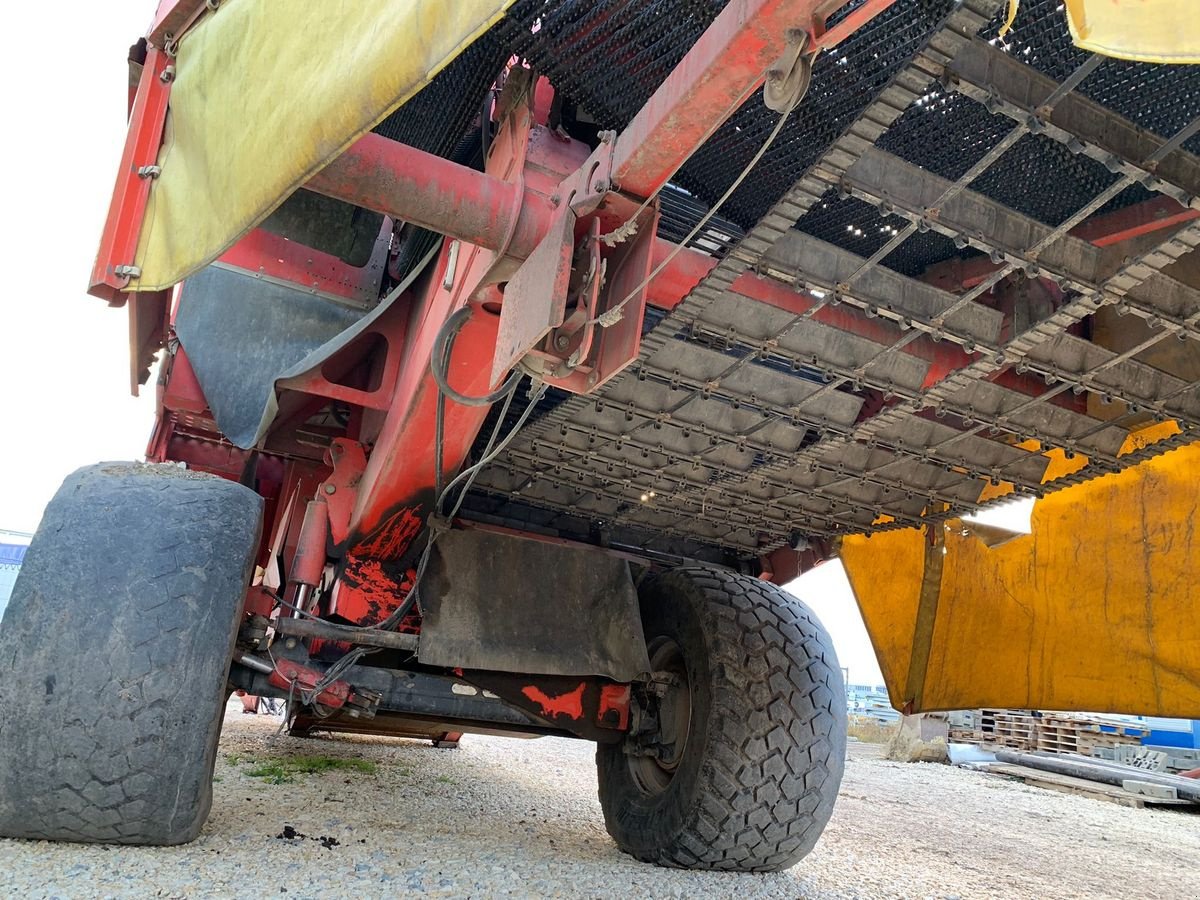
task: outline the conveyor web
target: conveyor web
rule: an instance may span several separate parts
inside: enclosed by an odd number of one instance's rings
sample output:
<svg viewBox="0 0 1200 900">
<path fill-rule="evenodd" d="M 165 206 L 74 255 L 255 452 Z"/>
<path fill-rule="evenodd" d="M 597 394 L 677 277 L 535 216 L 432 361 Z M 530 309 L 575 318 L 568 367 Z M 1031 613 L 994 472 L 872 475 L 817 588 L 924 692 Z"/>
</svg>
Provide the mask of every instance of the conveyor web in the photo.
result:
<svg viewBox="0 0 1200 900">
<path fill-rule="evenodd" d="M 1055 0 L 1027 2 L 1008 46 L 995 39 L 998 2 L 900 2 L 818 62 L 809 93 L 753 174 L 722 209 L 717 267 L 680 305 L 649 322 L 640 360 L 596 396 L 552 395 L 501 458 L 481 475 L 469 507 L 478 514 L 573 532 L 601 524 L 667 547 L 674 539 L 755 554 L 793 539 L 899 527 L 978 506 L 983 489 L 1004 481 L 1031 495 L 1068 486 L 1190 442 L 1200 421 L 1200 384 L 1146 361 L 1147 353 L 1179 340 L 1190 354 L 1200 339 L 1200 279 L 1181 258 L 1200 240 L 1195 219 L 1114 252 L 1071 233 L 1081 223 L 1162 196 L 1191 206 L 1200 190 L 1200 75 L 1191 68 L 1123 63 L 1074 50 Z M 631 0 L 611 3 L 518 1 L 486 40 L 525 56 L 604 128 L 625 124 L 724 4 L 710 0 Z M 719 130 L 678 175 L 679 192 L 665 200 L 664 234 L 680 235 L 731 182 L 777 121 L 756 96 Z M 1103 308 L 1141 324 L 1148 337 L 1118 351 L 1094 342 L 1095 314 Z M 791 307 L 746 296 L 735 282 L 747 273 L 796 297 Z M 948 261 L 974 264 L 978 278 L 954 292 L 927 274 Z M 1129 434 L 1155 421 L 1175 420 L 1179 432 L 1138 443 Z M 1054 471 L 1040 450 L 1065 451 Z M 997 299 L 1006 293 L 1018 295 L 1015 308 Z"/>
</svg>

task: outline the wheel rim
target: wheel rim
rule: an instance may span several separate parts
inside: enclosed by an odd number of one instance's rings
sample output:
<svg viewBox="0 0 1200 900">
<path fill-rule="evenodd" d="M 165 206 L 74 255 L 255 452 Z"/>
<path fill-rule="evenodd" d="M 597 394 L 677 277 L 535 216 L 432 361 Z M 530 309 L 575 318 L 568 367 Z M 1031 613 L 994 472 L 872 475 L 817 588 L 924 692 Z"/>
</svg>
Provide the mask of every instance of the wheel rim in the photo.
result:
<svg viewBox="0 0 1200 900">
<path fill-rule="evenodd" d="M 653 796 L 663 793 L 669 786 L 685 753 L 691 727 L 691 692 L 689 675 L 682 651 L 675 641 L 665 636 L 652 639 L 648 646 L 651 668 L 656 676 L 667 675 L 671 678 L 659 703 L 658 753 L 654 755 L 628 755 L 627 759 L 634 781 L 645 794 Z"/>
</svg>

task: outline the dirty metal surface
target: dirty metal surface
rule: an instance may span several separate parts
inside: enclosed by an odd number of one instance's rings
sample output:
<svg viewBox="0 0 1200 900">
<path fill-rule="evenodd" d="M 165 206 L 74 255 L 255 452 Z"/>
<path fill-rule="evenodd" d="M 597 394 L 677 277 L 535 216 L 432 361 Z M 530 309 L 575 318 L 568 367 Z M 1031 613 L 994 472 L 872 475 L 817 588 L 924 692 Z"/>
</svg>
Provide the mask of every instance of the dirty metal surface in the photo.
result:
<svg viewBox="0 0 1200 900">
<path fill-rule="evenodd" d="M 680 305 L 647 320 L 640 359 L 596 395 L 547 397 L 533 420 L 475 485 L 494 512 L 504 497 L 590 527 L 645 534 L 647 546 L 691 541 L 748 556 L 806 537 L 869 532 L 974 509 L 1001 482 L 1034 496 L 1111 472 L 1193 440 L 1200 422 L 1200 385 L 1149 360 L 1170 341 L 1186 356 L 1200 355 L 1200 278 L 1186 257 L 1200 240 L 1195 219 L 1113 248 L 1097 246 L 1070 233 L 1091 217 L 1163 195 L 1195 209 L 1200 188 L 1200 74 L 1186 67 L 1148 66 L 1092 57 L 1070 47 L 1065 21 L 1052 2 L 1022 3 L 1023 22 L 1007 46 L 994 39 L 1001 3 L 990 0 L 942 3 L 900 1 L 886 15 L 816 63 L 811 92 L 754 174 L 720 213 L 728 220 L 705 248 L 720 262 Z M 682 232 L 730 182 L 776 120 L 755 97 L 685 166 L 662 225 Z M 612 96 L 600 96 L 577 65 L 561 87 L 607 127 L 615 127 L 656 84 L 616 81 Z M 1117 352 L 1093 340 L 1093 316 L 1104 307 L 1147 326 L 1147 338 Z M 554 75 L 553 47 L 572 33 L 564 2 L 523 45 Z M 921 277 L 938 262 L 983 259 L 992 265 L 978 282 L 952 291 Z M 797 304 L 770 304 L 740 292 L 746 274 L 793 290 Z M 1079 461 L 1048 473 L 1049 449 Z M 1135 435 L 1145 425 L 1175 421 L 1150 440 Z M 698 16 L 723 4 L 676 2 Z M 630 0 L 625 9 L 636 18 L 656 4 Z M 664 24 L 656 40 L 672 40 Z"/>
</svg>

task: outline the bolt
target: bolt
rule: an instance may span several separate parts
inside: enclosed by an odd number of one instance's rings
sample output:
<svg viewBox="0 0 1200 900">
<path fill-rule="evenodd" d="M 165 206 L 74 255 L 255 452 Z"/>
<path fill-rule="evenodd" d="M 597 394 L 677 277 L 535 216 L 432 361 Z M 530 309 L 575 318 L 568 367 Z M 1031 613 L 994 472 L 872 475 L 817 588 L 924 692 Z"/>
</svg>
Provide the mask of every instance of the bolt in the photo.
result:
<svg viewBox="0 0 1200 900">
<path fill-rule="evenodd" d="M 295 638 L 288 638 L 285 642 L 285 647 L 288 649 L 295 649 L 298 643 Z"/>
<path fill-rule="evenodd" d="M 558 335 L 555 339 L 554 344 L 556 349 L 561 351 L 566 349 L 569 344 L 569 338 L 565 335 Z"/>
<path fill-rule="evenodd" d="M 174 65 L 167 65 L 160 74 L 160 81 L 165 84 L 171 83 L 175 78 L 176 71 Z"/>
<path fill-rule="evenodd" d="M 336 491 L 336 486 L 332 484 L 327 484 L 325 487 L 325 492 L 330 495 L 334 494 Z"/>
</svg>

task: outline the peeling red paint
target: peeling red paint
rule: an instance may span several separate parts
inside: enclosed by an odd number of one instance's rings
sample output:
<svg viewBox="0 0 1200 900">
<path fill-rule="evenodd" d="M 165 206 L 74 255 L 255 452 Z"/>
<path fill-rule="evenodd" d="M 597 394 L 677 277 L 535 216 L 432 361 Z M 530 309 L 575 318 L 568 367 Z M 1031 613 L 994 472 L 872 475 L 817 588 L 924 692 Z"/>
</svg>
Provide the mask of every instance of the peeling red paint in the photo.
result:
<svg viewBox="0 0 1200 900">
<path fill-rule="evenodd" d="M 541 707 L 542 714 L 548 717 L 564 715 L 577 720 L 583 718 L 583 700 L 586 684 L 582 682 L 575 689 L 567 693 L 554 697 L 549 696 L 536 686 L 530 685 L 522 688 L 522 694 Z"/>
<path fill-rule="evenodd" d="M 348 620 L 362 624 L 374 624 L 382 620 L 398 607 L 411 590 L 414 574 L 411 569 L 398 576 L 388 571 L 380 560 L 350 557 L 339 581 L 336 595 L 334 612 Z M 419 631 L 419 614 L 414 610 L 399 625 L 397 631 Z"/>
<path fill-rule="evenodd" d="M 356 547 L 354 552 L 362 556 L 385 560 L 399 557 L 411 544 L 423 527 L 423 521 L 415 508 L 403 508 L 390 516 L 376 531 L 374 535 Z"/>
</svg>

